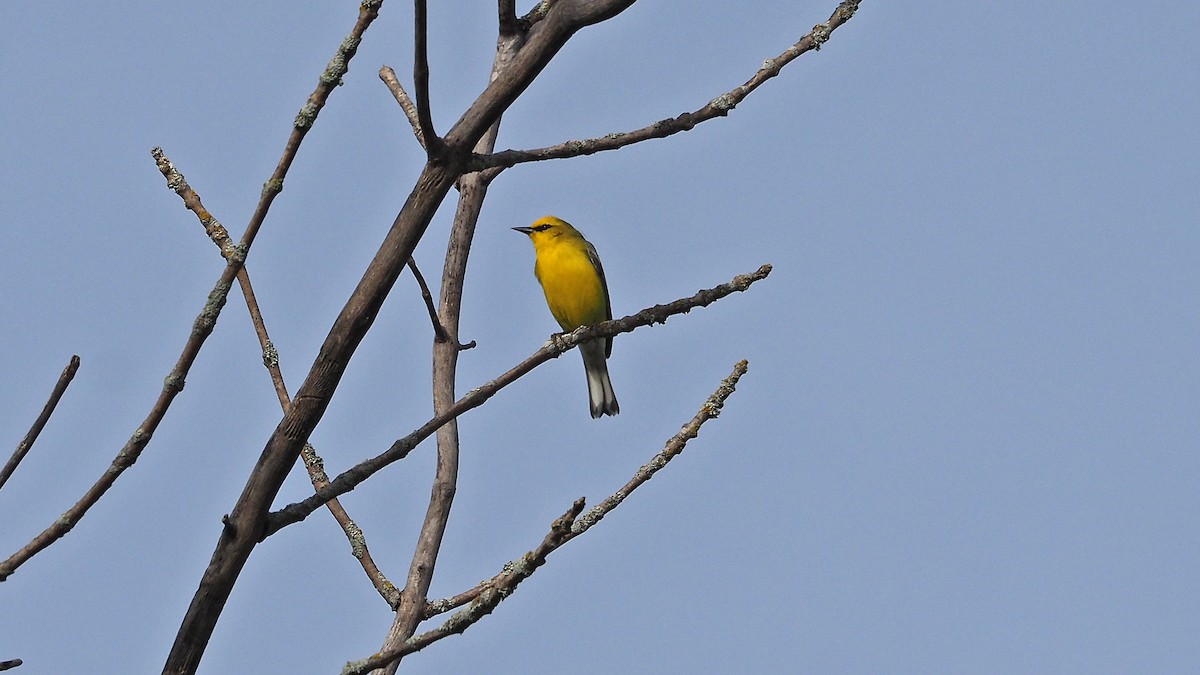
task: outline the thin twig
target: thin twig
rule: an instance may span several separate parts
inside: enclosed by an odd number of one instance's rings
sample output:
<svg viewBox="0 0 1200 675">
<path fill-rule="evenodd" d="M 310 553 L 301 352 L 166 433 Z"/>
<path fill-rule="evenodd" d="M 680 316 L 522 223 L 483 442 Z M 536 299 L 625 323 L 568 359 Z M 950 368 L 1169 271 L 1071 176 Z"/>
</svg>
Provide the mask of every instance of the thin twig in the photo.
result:
<svg viewBox="0 0 1200 675">
<path fill-rule="evenodd" d="M 476 347 L 477 343 L 473 340 L 465 344 L 458 342 L 443 325 L 440 319 L 427 283 L 417 266 L 414 258 L 410 258 L 407 264 L 418 284 L 435 332 L 435 340 L 439 342 L 452 342 L 458 351 L 462 351 Z"/>
<path fill-rule="evenodd" d="M 689 440 L 696 437 L 705 422 L 719 415 L 726 400 L 735 390 L 737 382 L 747 372 L 748 364 L 743 360 L 735 364 L 733 371 L 701 406 L 697 414 L 674 436 L 666 442 L 664 449 L 639 469 L 625 485 L 595 507 L 583 514 L 584 498 L 577 499 L 566 513 L 554 521 L 549 532 L 538 547 L 516 560 L 507 563 L 501 572 L 467 592 L 435 604 L 447 611 L 449 602 L 468 597 L 469 606 L 453 615 L 437 628 L 413 637 L 396 648 L 379 652 L 367 659 L 346 664 L 341 675 L 360 675 L 385 665 L 451 635 L 460 634 L 492 611 L 516 590 L 517 586 L 545 563 L 548 556 L 566 543 L 586 532 L 632 493 L 683 451 Z"/>
<path fill-rule="evenodd" d="M 197 216 L 209 237 L 224 254 L 233 250 L 226 230 L 204 206 L 201 198 L 161 149 L 156 149 L 154 157 L 160 171 L 188 209 Z M 269 374 L 282 409 L 286 413 L 291 403 L 279 364 L 278 352 L 271 341 L 247 269 L 244 265 L 237 273 L 237 278 L 249 311 L 262 352 L 263 362 Z M 370 554 L 362 531 L 337 500 L 331 500 L 327 506 L 351 544 L 351 551 L 376 589 L 392 608 L 397 605 L 399 592 L 377 567 Z M 315 489 L 321 489 L 328 481 L 321 459 L 311 445 L 306 445 L 302 456 L 311 481 Z"/>
<path fill-rule="evenodd" d="M 700 123 L 727 115 L 751 93 L 766 81 L 778 75 L 783 67 L 806 52 L 818 50 L 829 38 L 832 32 L 850 19 L 858 8 L 859 0 L 846 0 L 837 7 L 827 22 L 817 25 L 797 42 L 777 56 L 764 62 L 763 66 L 744 84 L 717 97 L 695 111 L 683 113 L 676 117 L 664 119 L 639 129 L 582 140 L 572 140 L 556 145 L 530 150 L 508 150 L 474 157 L 470 168 L 477 171 L 490 170 L 494 172 L 522 163 L 574 157 L 617 149 L 643 141 L 662 138 L 690 130 Z"/>
<path fill-rule="evenodd" d="M 411 126 L 416 139 L 423 149 L 428 152 L 417 108 L 399 81 L 395 71 L 390 67 L 385 65 L 380 68 L 379 77 L 385 84 L 403 111 Z"/>
<path fill-rule="evenodd" d="M 441 154 L 443 143 L 434 130 L 431 112 L 429 81 L 429 68 L 427 48 L 427 0 L 414 0 L 414 78 L 417 112 L 421 132 L 424 139 L 422 146 L 426 149 L 428 158 L 433 161 Z"/>
<path fill-rule="evenodd" d="M 370 553 L 363 531 L 344 509 L 339 500 L 328 501 L 329 509 L 350 543 L 352 555 L 357 559 L 371 583 L 392 609 L 396 608 L 400 601 L 400 592 L 378 567 Z M 309 474 L 314 490 L 318 491 L 328 485 L 329 479 L 324 469 L 323 461 L 311 444 L 306 443 L 301 453 L 301 457 Z"/>
<path fill-rule="evenodd" d="M 247 269 L 239 270 L 238 280 L 259 342 L 263 364 L 267 371 L 271 380 L 281 406 L 285 412 L 290 404 L 290 399 L 280 366 L 278 350 L 270 339 Z"/>
<path fill-rule="evenodd" d="M 0 488 L 2 488 L 24 458 L 42 431 L 80 366 L 80 359 L 79 355 L 73 355 L 59 377 L 47 401 L 39 415 L 12 455 L 0 471 Z"/>
<path fill-rule="evenodd" d="M 688 441 L 698 436 L 700 427 L 709 419 L 719 416 L 725 402 L 734 391 L 738 380 L 748 371 L 748 361 L 742 360 L 736 363 L 732 372 L 705 402 L 693 419 L 683 426 L 681 430 L 667 442 L 663 450 L 639 469 L 626 484 L 599 504 L 582 515 L 572 526 L 570 535 L 567 540 L 584 533 L 614 509 L 637 488 L 648 481 L 660 470 L 683 451 Z"/>
<path fill-rule="evenodd" d="M 332 480 L 328 487 L 305 499 L 270 513 L 264 538 L 285 527 L 300 522 L 331 498 L 347 493 L 375 473 L 393 462 L 404 459 L 411 450 L 447 422 L 481 405 L 497 392 L 540 365 L 559 356 L 582 342 L 632 331 L 639 327 L 666 322 L 669 317 L 711 304 L 733 293 L 745 291 L 754 283 L 767 277 L 771 270 L 771 265 L 763 265 L 757 271 L 735 277 L 729 282 L 672 302 L 647 308 L 626 317 L 580 328 L 570 333 L 556 334 L 541 348 L 523 361 L 495 379 L 469 392 L 440 414 L 436 415 L 418 429 L 393 443 L 388 450 L 345 471 Z"/>
<path fill-rule="evenodd" d="M 0 662 L 0 671 L 9 670 L 21 666 L 24 662 L 20 659 L 13 659 Z"/>
</svg>

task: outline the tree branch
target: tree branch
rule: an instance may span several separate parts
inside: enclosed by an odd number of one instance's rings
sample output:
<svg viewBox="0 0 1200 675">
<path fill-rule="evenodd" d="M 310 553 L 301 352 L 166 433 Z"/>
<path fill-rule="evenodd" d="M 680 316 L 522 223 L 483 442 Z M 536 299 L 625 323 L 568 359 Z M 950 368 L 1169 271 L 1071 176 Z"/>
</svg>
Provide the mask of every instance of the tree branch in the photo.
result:
<svg viewBox="0 0 1200 675">
<path fill-rule="evenodd" d="M 509 65 L 489 85 L 445 136 L 445 143 L 456 152 L 469 150 L 488 128 L 529 85 L 540 72 L 575 33 L 584 28 L 614 17 L 633 4 L 636 0 L 557 0 L 542 3 L 549 8 L 541 19 L 529 30 L 525 44 Z"/>
<path fill-rule="evenodd" d="M 410 257 L 407 264 L 418 284 L 435 332 L 435 340 L 439 342 L 451 342 L 458 351 L 471 349 L 477 346 L 476 342 L 473 340 L 466 344 L 459 343 L 457 339 L 448 331 L 439 318 L 430 290 L 423 276 L 416 265 L 415 259 Z"/>
<path fill-rule="evenodd" d="M 432 161 L 439 156 L 443 148 L 443 143 L 435 132 L 431 114 L 429 83 L 429 69 L 427 49 L 427 0 L 414 0 L 414 25 L 415 29 L 414 44 L 414 81 L 416 98 L 417 114 L 423 139 L 422 146 L 426 149 L 428 158 Z"/>
<path fill-rule="evenodd" d="M 2 488 L 24 458 L 42 431 L 80 366 L 80 359 L 78 355 L 73 355 L 59 377 L 51 393 L 40 414 L 8 460 L 0 471 L 0 488 Z"/>
<path fill-rule="evenodd" d="M 386 85 L 401 108 L 409 122 L 418 143 L 428 152 L 423 130 L 416 106 L 399 81 L 395 71 L 390 67 L 385 65 L 380 68 L 379 77 Z"/>
<path fill-rule="evenodd" d="M 852 18 L 859 5 L 858 0 L 846 0 L 837 7 L 827 22 L 816 26 L 792 46 L 774 58 L 770 59 L 744 84 L 715 98 L 697 110 L 659 121 L 639 129 L 582 140 L 572 140 L 556 145 L 530 150 L 507 150 L 495 153 L 475 156 L 470 167 L 476 171 L 490 170 L 494 172 L 522 163 L 574 157 L 617 149 L 647 140 L 664 138 L 693 128 L 700 123 L 719 117 L 724 117 L 764 82 L 777 76 L 783 67 L 806 52 L 818 50 L 829 38 L 832 32 Z"/>
<path fill-rule="evenodd" d="M 498 0 L 498 33 L 502 38 L 520 32 L 520 24 L 516 15 L 515 0 Z"/>
<path fill-rule="evenodd" d="M 235 250 L 225 229 L 204 206 L 200 197 L 162 151 L 157 148 L 154 156 L 158 166 L 172 188 L 183 200 L 186 207 L 198 217 L 210 238 L 224 254 Z M 271 341 L 253 289 L 248 270 L 244 266 L 236 273 L 262 352 L 264 365 L 268 371 L 282 409 L 286 412 L 291 403 L 279 364 L 278 352 Z M 399 592 L 376 566 L 367 547 L 362 531 L 337 500 L 331 500 L 327 506 L 351 544 L 351 551 L 376 589 L 392 608 L 397 605 Z M 312 445 L 306 445 L 304 455 L 305 465 L 315 489 L 319 489 L 329 482 L 321 460 Z"/>
<path fill-rule="evenodd" d="M 182 200 L 186 208 L 194 213 L 204 228 L 206 233 L 227 260 L 236 256 L 238 250 L 231 240 L 225 227 L 204 207 L 202 200 L 161 148 L 154 148 L 151 153 L 159 170 L 165 177 L 168 185 Z M 237 271 L 236 276 L 246 302 L 262 351 L 264 361 L 281 404 L 286 406 L 289 399 L 277 362 L 277 353 L 269 338 L 261 312 L 254 294 L 248 271 L 243 264 Z"/>
<path fill-rule="evenodd" d="M 341 473 L 331 481 L 328 487 L 301 501 L 293 503 L 270 514 L 264 537 L 303 520 L 326 501 L 351 491 L 369 477 L 391 463 L 404 459 L 411 450 L 449 421 L 481 405 L 499 391 L 530 371 L 585 341 L 630 332 L 640 327 L 664 323 L 669 317 L 708 305 L 735 292 L 744 292 L 754 283 L 767 277 L 771 270 L 771 265 L 764 265 L 754 272 L 734 277 L 731 281 L 666 304 L 656 305 L 622 318 L 580 328 L 570 333 L 556 334 L 540 349 L 502 375 L 464 395 L 442 413 L 436 415 L 418 429 L 393 443 L 388 450 Z"/>
<path fill-rule="evenodd" d="M 342 675 L 359 675 L 392 662 L 448 636 L 462 633 L 492 611 L 516 590 L 517 586 L 545 563 L 549 554 L 590 529 L 632 493 L 683 451 L 688 441 L 697 436 L 702 425 L 708 420 L 718 416 L 726 400 L 735 390 L 737 382 L 747 372 L 748 364 L 744 359 L 736 364 L 733 371 L 704 403 L 698 412 L 677 434 L 667 441 L 665 448 L 639 469 L 625 485 L 584 515 L 584 498 L 577 499 L 564 515 L 554 521 L 549 532 L 538 547 L 516 560 L 507 563 L 499 574 L 455 598 L 470 598 L 470 606 L 453 615 L 439 627 L 407 640 L 403 645 L 380 652 L 364 660 L 349 663 L 342 669 Z"/>
<path fill-rule="evenodd" d="M 365 574 L 376 590 L 391 608 L 395 609 L 400 603 L 400 592 L 378 567 L 369 551 L 364 532 L 349 515 L 337 499 L 328 501 L 327 506 L 349 541 L 352 555 L 358 560 Z M 323 461 L 311 444 L 306 443 L 300 455 L 316 492 L 328 485 L 329 479 L 324 469 Z"/>
</svg>

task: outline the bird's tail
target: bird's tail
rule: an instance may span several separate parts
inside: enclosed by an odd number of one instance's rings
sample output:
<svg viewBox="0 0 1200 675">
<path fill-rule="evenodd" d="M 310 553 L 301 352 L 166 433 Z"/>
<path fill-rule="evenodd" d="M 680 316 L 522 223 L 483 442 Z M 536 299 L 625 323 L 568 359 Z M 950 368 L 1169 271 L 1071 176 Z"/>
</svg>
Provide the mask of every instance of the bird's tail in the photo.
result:
<svg viewBox="0 0 1200 675">
<path fill-rule="evenodd" d="M 601 339 L 581 344 L 579 348 L 583 358 L 588 383 L 591 415 L 595 419 L 604 415 L 615 415 L 619 413 L 619 406 L 609 376 L 605 356 L 604 343 Z"/>
</svg>

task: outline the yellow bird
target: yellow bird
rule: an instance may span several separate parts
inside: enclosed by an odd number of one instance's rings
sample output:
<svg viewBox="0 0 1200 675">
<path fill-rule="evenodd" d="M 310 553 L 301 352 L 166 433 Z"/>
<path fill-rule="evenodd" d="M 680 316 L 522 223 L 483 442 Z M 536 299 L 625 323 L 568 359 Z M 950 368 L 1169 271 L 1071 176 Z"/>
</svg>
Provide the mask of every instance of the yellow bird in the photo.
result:
<svg viewBox="0 0 1200 675">
<path fill-rule="evenodd" d="M 548 216 L 536 220 L 530 227 L 511 228 L 528 235 L 534 246 L 536 259 L 534 272 L 542 287 L 551 313 L 565 332 L 611 319 L 611 304 L 601 263 L 594 247 L 570 224 L 556 217 Z M 607 369 L 606 358 L 611 355 L 612 337 L 585 342 L 579 345 L 588 382 L 591 414 L 593 418 L 618 414 L 619 408 Z"/>
</svg>

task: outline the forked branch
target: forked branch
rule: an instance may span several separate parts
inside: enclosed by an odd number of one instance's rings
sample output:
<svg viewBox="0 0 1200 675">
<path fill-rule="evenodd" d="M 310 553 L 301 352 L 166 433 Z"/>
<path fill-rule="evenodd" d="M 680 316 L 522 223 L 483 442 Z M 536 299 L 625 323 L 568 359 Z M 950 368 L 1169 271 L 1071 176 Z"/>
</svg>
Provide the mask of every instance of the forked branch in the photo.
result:
<svg viewBox="0 0 1200 675">
<path fill-rule="evenodd" d="M 508 150 L 474 157 L 470 167 L 474 170 L 494 173 L 521 163 L 576 157 L 620 148 L 647 140 L 663 138 L 686 131 L 705 121 L 725 116 L 763 83 L 779 74 L 783 67 L 805 53 L 817 50 L 828 40 L 832 32 L 852 18 L 859 5 L 859 0 L 846 0 L 837 7 L 827 22 L 817 25 L 793 45 L 775 57 L 767 60 L 763 65 L 747 82 L 715 98 L 697 110 L 683 113 L 676 117 L 664 119 L 639 129 L 582 140 L 573 140 L 551 146 L 530 150 Z"/>
</svg>

